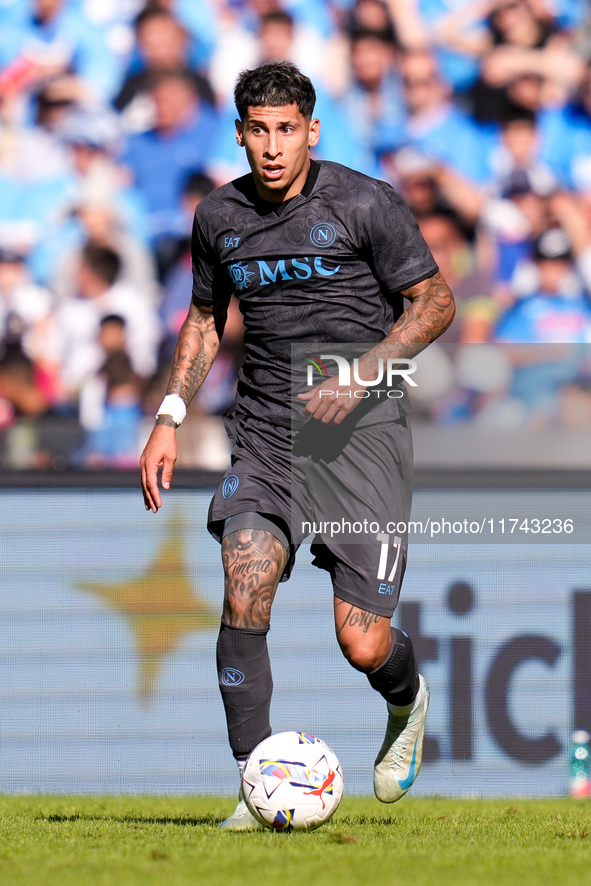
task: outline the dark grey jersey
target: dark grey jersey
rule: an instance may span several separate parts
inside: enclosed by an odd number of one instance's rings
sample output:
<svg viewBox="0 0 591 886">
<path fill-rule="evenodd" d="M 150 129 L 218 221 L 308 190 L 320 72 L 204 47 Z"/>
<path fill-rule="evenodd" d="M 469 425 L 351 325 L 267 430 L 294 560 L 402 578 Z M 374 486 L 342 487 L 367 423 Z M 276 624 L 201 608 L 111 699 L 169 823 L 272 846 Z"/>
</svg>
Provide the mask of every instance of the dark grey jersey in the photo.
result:
<svg viewBox="0 0 591 886">
<path fill-rule="evenodd" d="M 232 293 L 236 293 L 244 319 L 246 359 L 239 376 L 237 410 L 281 425 L 290 425 L 291 345 L 308 342 L 376 344 L 386 336 L 403 310 L 402 290 L 433 275 L 438 269 L 407 205 L 391 186 L 330 161 L 313 161 L 303 192 L 285 203 L 273 204 L 259 198 L 250 174 L 216 190 L 198 205 L 194 221 L 192 242 L 194 303 L 224 307 Z M 383 420 L 408 411 L 403 401 L 389 400 L 386 415 L 378 408 L 374 420 Z"/>
</svg>

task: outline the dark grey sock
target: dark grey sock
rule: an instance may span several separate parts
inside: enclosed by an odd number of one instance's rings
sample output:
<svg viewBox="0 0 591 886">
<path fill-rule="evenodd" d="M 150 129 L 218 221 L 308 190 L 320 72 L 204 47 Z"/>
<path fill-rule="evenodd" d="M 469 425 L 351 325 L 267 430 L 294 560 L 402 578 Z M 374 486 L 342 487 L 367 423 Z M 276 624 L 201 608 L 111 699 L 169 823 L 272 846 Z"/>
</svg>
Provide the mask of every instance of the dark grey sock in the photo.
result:
<svg viewBox="0 0 591 886">
<path fill-rule="evenodd" d="M 225 710 L 230 746 L 236 759 L 244 759 L 259 742 L 271 734 L 270 717 L 270 705 L 273 685 L 266 638 L 267 630 L 255 630 L 233 627 L 222 621 L 217 643 L 217 662 L 219 685 Z"/>
<path fill-rule="evenodd" d="M 371 686 L 383 696 L 387 702 L 397 706 L 412 704 L 418 692 L 419 684 L 418 674 L 412 642 L 406 633 L 396 628 L 392 628 L 392 644 L 387 657 L 381 665 L 367 675 Z"/>
</svg>

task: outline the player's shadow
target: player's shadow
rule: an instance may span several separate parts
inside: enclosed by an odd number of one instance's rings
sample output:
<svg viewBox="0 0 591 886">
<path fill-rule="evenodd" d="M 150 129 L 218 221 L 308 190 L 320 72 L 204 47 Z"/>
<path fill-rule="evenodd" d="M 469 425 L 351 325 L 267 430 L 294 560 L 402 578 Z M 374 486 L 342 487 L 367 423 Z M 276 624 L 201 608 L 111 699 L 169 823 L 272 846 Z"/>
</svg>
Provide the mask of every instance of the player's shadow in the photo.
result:
<svg viewBox="0 0 591 886">
<path fill-rule="evenodd" d="M 166 816 L 156 817 L 127 815 L 95 814 L 76 813 L 70 814 L 55 813 L 35 816 L 36 820 L 61 823 L 69 823 L 77 821 L 106 821 L 126 823 L 175 825 L 182 826 L 218 826 L 222 818 L 213 814 L 202 816 L 191 816 L 187 817 L 175 816 Z"/>
<path fill-rule="evenodd" d="M 339 456 L 351 437 L 354 427 L 351 422 L 346 421 L 339 425 L 330 425 L 324 424 L 311 418 L 295 435 L 292 444 L 292 456 L 297 457 L 309 457 L 315 462 L 322 461 L 326 463 L 332 462 Z"/>
</svg>

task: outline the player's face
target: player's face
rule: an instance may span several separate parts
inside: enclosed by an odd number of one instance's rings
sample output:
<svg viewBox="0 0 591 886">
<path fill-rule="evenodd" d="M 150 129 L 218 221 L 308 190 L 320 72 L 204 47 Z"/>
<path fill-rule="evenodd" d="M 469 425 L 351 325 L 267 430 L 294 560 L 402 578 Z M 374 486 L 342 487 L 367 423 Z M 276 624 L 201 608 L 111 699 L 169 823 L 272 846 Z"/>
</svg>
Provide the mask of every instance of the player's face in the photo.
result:
<svg viewBox="0 0 591 886">
<path fill-rule="evenodd" d="M 320 120 L 305 118 L 295 104 L 278 107 L 249 107 L 244 119 L 236 122 L 236 136 L 238 144 L 245 147 L 248 159 L 259 195 L 270 202 L 282 202 L 296 196 L 304 186 L 310 166 L 310 148 L 317 144 L 320 130 Z"/>
</svg>

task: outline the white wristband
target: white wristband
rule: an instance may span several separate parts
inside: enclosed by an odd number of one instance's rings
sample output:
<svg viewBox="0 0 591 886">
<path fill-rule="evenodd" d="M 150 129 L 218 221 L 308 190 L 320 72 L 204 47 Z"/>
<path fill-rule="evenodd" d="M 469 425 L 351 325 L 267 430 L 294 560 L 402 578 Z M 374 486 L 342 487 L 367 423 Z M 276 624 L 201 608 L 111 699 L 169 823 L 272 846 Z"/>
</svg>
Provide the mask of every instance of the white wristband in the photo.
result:
<svg viewBox="0 0 591 886">
<path fill-rule="evenodd" d="M 163 415 L 170 415 L 177 427 L 182 423 L 186 415 L 186 405 L 180 396 L 175 394 L 170 395 L 166 395 L 156 414 L 156 417 Z"/>
</svg>

